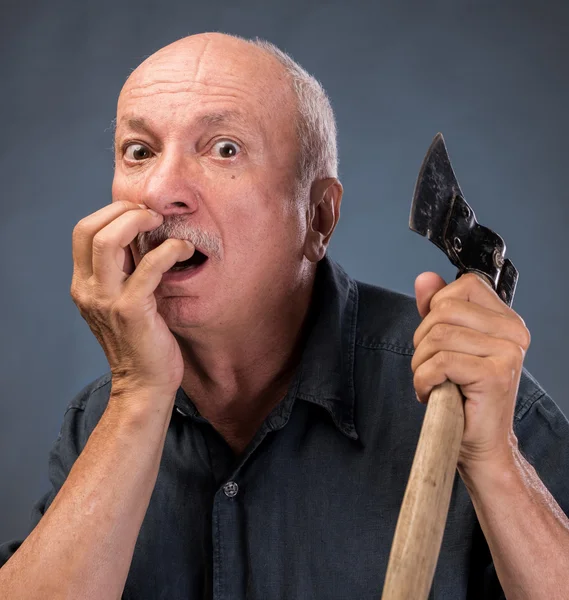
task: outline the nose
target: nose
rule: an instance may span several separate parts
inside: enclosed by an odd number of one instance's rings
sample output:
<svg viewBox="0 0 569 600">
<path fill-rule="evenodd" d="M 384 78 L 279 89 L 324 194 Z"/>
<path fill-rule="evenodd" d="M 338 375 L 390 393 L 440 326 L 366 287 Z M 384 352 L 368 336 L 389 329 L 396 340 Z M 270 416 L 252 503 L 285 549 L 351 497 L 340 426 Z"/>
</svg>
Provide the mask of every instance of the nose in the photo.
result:
<svg viewBox="0 0 569 600">
<path fill-rule="evenodd" d="M 192 214 L 197 210 L 198 206 L 199 165 L 191 157 L 183 156 L 181 152 L 173 150 L 158 156 L 153 166 L 143 175 L 146 179 L 142 191 L 141 201 L 150 208 L 163 215 L 184 214 Z"/>
</svg>

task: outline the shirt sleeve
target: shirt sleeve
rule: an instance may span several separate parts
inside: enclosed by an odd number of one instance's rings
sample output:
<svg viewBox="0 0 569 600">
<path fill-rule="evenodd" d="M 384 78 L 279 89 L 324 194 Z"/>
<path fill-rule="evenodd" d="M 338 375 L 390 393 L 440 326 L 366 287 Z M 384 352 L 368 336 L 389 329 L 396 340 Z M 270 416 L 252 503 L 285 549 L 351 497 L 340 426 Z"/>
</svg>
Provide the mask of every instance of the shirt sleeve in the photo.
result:
<svg viewBox="0 0 569 600">
<path fill-rule="evenodd" d="M 82 413 L 83 409 L 73 406 L 69 406 L 65 413 L 62 426 L 58 436 L 49 454 L 48 466 L 49 480 L 52 488 L 40 498 L 33 507 L 31 515 L 30 524 L 27 535 L 35 528 L 61 488 L 80 452 L 79 446 Z M 0 569 L 18 549 L 24 540 L 20 539 L 0 544 Z"/>
<path fill-rule="evenodd" d="M 514 431 L 517 437 L 520 452 L 535 469 L 542 482 L 549 491 L 565 514 L 569 516 L 569 422 L 562 410 L 525 369 L 520 386 L 514 421 Z M 505 596 L 500 585 L 493 562 L 485 569 L 483 586 L 485 593 L 483 597 L 492 600 L 505 600 Z"/>
<path fill-rule="evenodd" d="M 516 430 L 520 449 L 525 458 L 535 469 L 538 475 L 566 515 L 569 515 L 569 422 L 561 410 L 549 395 L 543 392 L 535 398 L 520 417 Z"/>
</svg>

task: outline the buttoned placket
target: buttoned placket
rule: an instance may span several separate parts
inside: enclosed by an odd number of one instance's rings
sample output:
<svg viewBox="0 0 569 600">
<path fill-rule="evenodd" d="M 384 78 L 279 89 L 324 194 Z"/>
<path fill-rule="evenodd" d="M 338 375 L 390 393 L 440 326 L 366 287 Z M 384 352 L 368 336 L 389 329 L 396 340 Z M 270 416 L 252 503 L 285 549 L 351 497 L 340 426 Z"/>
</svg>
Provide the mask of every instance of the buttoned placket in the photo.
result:
<svg viewBox="0 0 569 600">
<path fill-rule="evenodd" d="M 246 562 L 247 550 L 245 537 L 244 504 L 244 497 L 246 493 L 246 486 L 245 475 L 248 464 L 254 459 L 253 455 L 265 439 L 267 435 L 274 430 L 266 421 L 261 427 L 234 469 L 217 491 L 214 498 L 212 517 L 213 575 L 213 600 L 246 600 L 248 569 Z"/>
<path fill-rule="evenodd" d="M 213 499 L 212 516 L 212 552 L 213 580 L 212 584 L 213 600 L 246 600 L 246 595 L 248 572 L 246 561 L 246 549 L 243 496 L 246 492 L 243 474 L 246 470 L 252 456 L 263 442 L 268 434 L 284 427 L 287 421 L 292 407 L 291 403 L 285 416 L 277 408 L 277 414 L 271 414 L 257 432 L 252 441 L 238 460 L 234 468 L 227 472 L 229 445 L 207 420 L 198 415 L 188 415 L 180 406 L 175 407 L 176 412 L 183 417 L 190 419 L 197 425 L 203 428 L 202 432 L 209 456 L 214 482 L 218 486 Z M 220 481 L 220 476 L 224 473 L 228 474 Z M 296 390 L 296 382 L 291 389 Z"/>
</svg>

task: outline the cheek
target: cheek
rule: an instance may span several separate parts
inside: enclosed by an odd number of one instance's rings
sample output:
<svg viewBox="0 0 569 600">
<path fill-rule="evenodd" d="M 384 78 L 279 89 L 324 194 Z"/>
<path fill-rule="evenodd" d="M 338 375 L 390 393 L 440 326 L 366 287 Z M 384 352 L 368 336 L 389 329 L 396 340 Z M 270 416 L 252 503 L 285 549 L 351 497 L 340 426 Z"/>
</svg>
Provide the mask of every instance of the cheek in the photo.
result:
<svg viewBox="0 0 569 600">
<path fill-rule="evenodd" d="M 122 200 L 137 203 L 141 201 L 137 199 L 143 196 L 142 190 L 144 189 L 144 179 L 143 174 L 136 176 L 127 176 L 116 169 L 113 179 L 111 189 L 112 202 L 116 202 Z"/>
<path fill-rule="evenodd" d="M 126 186 L 122 176 L 116 172 L 113 178 L 111 190 L 112 202 L 116 202 L 120 200 L 128 200 L 129 188 Z"/>
<path fill-rule="evenodd" d="M 274 208 L 263 210 L 257 209 L 242 211 L 235 215 L 232 241 L 236 249 L 236 258 L 242 267 L 247 269 L 253 277 L 260 274 L 263 279 L 272 272 L 276 277 L 282 276 L 287 269 L 287 264 L 293 267 L 303 257 L 303 239 L 302 230 L 296 213 L 284 214 Z"/>
<path fill-rule="evenodd" d="M 291 200 L 275 187 L 249 185 L 240 187 L 234 186 L 228 197 L 227 214 L 227 222 L 237 234 L 247 238 L 253 243 L 264 245 L 271 245 L 271 241 L 281 240 L 286 237 L 296 237 L 295 233 L 300 228 L 299 211 L 294 208 Z"/>
</svg>

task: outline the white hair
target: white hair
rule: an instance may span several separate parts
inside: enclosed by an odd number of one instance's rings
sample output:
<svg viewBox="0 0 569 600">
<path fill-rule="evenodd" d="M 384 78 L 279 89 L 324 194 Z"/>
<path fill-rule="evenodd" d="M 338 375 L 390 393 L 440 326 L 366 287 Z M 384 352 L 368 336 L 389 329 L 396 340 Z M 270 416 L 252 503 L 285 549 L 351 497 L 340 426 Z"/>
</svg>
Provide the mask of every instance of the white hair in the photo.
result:
<svg viewBox="0 0 569 600">
<path fill-rule="evenodd" d="M 297 132 L 299 140 L 299 154 L 298 169 L 299 181 L 302 186 L 311 184 L 313 180 L 331 177 L 337 177 L 338 167 L 337 136 L 335 117 L 330 101 L 321 83 L 303 68 L 288 54 L 266 40 L 256 38 L 245 40 L 262 49 L 278 60 L 284 67 L 292 82 L 292 87 L 297 99 Z"/>
</svg>

